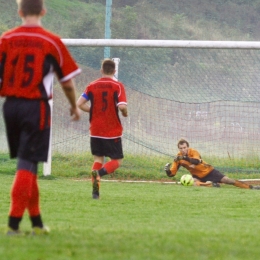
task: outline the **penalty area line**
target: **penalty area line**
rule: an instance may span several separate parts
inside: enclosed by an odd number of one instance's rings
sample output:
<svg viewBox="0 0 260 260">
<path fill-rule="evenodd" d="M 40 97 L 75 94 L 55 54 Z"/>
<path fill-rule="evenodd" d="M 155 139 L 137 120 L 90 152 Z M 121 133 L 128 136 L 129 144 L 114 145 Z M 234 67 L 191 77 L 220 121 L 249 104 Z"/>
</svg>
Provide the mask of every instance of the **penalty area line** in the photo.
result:
<svg viewBox="0 0 260 260">
<path fill-rule="evenodd" d="M 135 180 L 109 180 L 103 179 L 100 181 L 105 182 L 113 182 L 130 183 L 150 183 L 167 184 L 171 185 L 174 184 L 181 185 L 181 183 L 176 181 L 175 182 L 171 181 L 157 181 Z M 239 179 L 239 181 L 248 182 L 246 183 L 255 182 L 259 182 L 260 184 L 260 179 Z M 74 179 L 74 181 L 91 181 L 91 179 Z"/>
<path fill-rule="evenodd" d="M 152 183 L 167 184 L 182 184 L 179 182 L 171 182 L 155 181 L 151 181 L 139 180 L 141 181 L 135 180 L 108 180 L 102 179 L 101 182 L 114 182 L 129 183 Z M 75 179 L 75 181 L 91 181 L 91 179 Z"/>
</svg>

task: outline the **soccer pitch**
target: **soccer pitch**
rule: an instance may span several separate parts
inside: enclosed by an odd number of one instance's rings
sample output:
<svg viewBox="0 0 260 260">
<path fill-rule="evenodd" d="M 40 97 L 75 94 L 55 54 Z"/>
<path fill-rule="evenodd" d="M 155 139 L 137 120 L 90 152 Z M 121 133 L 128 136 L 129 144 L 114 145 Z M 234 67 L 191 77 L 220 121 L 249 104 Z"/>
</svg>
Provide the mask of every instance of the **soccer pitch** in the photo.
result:
<svg viewBox="0 0 260 260">
<path fill-rule="evenodd" d="M 259 243 L 260 237 L 259 217 L 260 211 L 258 204 L 260 192 L 256 190 L 245 190 L 224 185 L 220 188 L 184 187 L 176 184 L 104 182 L 101 183 L 101 200 L 95 200 L 91 199 L 91 181 L 77 181 L 66 178 L 57 178 L 50 180 L 41 178 L 39 182 L 41 197 L 41 205 L 43 220 L 51 229 L 51 233 L 46 236 L 33 237 L 29 235 L 22 237 L 7 237 L 4 233 L 6 228 L 9 205 L 9 193 L 13 177 L 9 174 L 0 174 L 1 205 L 0 218 L 0 230 L 2 234 L 0 238 L 0 251 L 1 259 L 17 259 L 21 260 L 36 259 L 45 260 L 88 259 L 121 259 L 198 259 L 227 260 L 238 259 L 259 259 L 260 251 Z M 30 232 L 30 222 L 26 213 L 22 221 L 21 230 Z"/>
</svg>

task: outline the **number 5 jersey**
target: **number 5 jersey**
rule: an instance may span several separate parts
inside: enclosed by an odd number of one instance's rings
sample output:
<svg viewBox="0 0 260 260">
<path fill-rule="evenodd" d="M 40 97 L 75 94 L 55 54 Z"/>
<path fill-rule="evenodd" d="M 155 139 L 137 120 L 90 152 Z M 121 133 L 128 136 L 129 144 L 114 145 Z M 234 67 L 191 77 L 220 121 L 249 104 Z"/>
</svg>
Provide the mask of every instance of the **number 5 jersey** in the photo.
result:
<svg viewBox="0 0 260 260">
<path fill-rule="evenodd" d="M 90 136 L 98 138 L 111 139 L 121 137 L 123 129 L 118 113 L 118 106 L 121 104 L 127 104 L 126 95 L 124 85 L 120 82 L 108 77 L 103 77 L 91 83 L 87 86 L 85 91 L 82 95 L 85 99 L 91 102 L 90 115 L 89 113 L 90 131 Z"/>
</svg>

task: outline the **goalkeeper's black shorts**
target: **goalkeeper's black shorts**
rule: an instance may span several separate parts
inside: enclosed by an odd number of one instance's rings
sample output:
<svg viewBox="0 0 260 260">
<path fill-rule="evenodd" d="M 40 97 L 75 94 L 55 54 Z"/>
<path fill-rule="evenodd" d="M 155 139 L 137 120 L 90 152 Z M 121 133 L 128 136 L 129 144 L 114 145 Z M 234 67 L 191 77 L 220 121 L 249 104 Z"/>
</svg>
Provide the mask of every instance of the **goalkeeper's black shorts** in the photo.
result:
<svg viewBox="0 0 260 260">
<path fill-rule="evenodd" d="M 123 154 L 122 145 L 122 141 L 120 137 L 119 138 L 111 139 L 105 139 L 101 138 L 91 137 L 90 139 L 90 143 L 92 155 L 103 157 L 103 156 L 108 157 L 112 159 L 122 159 L 124 158 Z"/>
<path fill-rule="evenodd" d="M 213 169 L 208 175 L 202 178 L 196 177 L 198 176 L 192 176 L 194 177 L 202 182 L 205 182 L 210 181 L 216 183 L 220 182 L 223 177 L 224 177 L 226 176 L 222 174 L 222 173 L 215 169 Z"/>
</svg>

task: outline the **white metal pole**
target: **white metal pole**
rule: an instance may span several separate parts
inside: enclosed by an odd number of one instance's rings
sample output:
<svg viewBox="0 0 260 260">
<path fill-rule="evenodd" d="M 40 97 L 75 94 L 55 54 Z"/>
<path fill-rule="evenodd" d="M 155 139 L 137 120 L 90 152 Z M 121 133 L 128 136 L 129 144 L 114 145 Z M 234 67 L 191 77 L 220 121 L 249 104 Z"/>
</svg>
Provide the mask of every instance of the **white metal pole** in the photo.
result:
<svg viewBox="0 0 260 260">
<path fill-rule="evenodd" d="M 112 0 L 106 0 L 106 11 L 105 28 L 105 39 L 110 39 L 111 37 L 111 30 L 110 26 L 111 20 L 112 10 L 111 12 L 112 6 Z M 108 46 L 107 45 L 104 49 L 104 58 L 110 58 L 110 47 Z"/>
<path fill-rule="evenodd" d="M 116 67 L 115 70 L 116 68 L 116 74 L 115 72 L 114 79 L 117 80 L 118 80 L 118 72 L 119 66 L 120 58 L 112 58 L 112 59 L 115 63 Z"/>
<path fill-rule="evenodd" d="M 43 165 L 43 174 L 44 176 L 51 175 L 51 171 L 52 157 L 52 121 L 53 103 L 53 99 L 50 99 L 49 102 L 50 107 L 51 111 L 51 119 L 50 134 L 49 145 L 48 158 L 47 163 L 46 161 Z"/>
<path fill-rule="evenodd" d="M 232 48 L 241 49 L 260 49 L 260 41 L 199 41 L 191 40 L 193 41 L 183 40 L 149 40 L 117 39 L 61 39 L 67 46 L 87 46 L 100 47 L 104 46 L 117 47 L 121 46 L 128 47 L 144 47 L 158 48 L 162 47 L 171 48 L 175 47 L 176 48 L 195 48 L 230 49 L 234 49 Z"/>
</svg>

